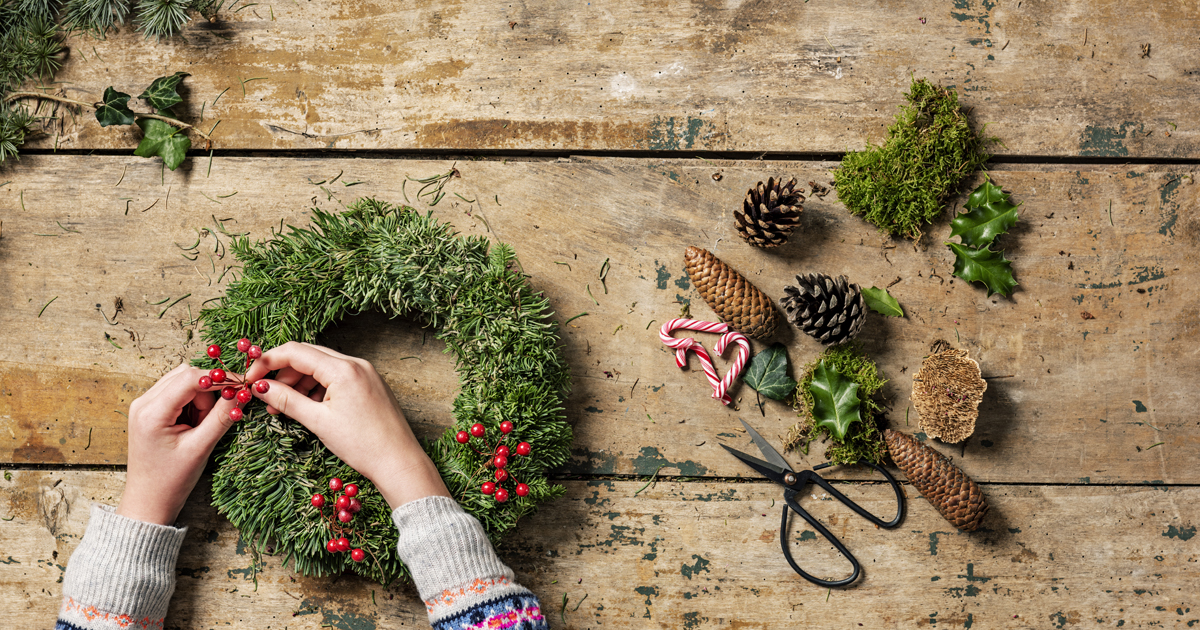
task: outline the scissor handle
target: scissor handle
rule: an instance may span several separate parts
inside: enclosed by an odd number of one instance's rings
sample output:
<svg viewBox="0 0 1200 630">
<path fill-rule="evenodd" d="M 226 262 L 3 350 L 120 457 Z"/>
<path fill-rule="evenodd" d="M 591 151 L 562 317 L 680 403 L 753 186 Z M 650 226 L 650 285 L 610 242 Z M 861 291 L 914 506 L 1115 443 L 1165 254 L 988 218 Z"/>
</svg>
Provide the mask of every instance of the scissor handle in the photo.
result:
<svg viewBox="0 0 1200 630">
<path fill-rule="evenodd" d="M 797 490 L 790 488 L 784 491 L 785 505 L 782 512 L 780 539 L 784 556 L 794 571 L 812 583 L 830 588 L 848 585 L 854 582 L 861 573 L 861 565 L 846 546 L 796 502 Z M 829 542 L 851 563 L 853 570 L 851 576 L 838 580 L 824 580 L 811 575 L 800 568 L 791 556 L 787 535 L 788 510 L 796 512 Z M 893 528 L 899 525 L 905 513 L 905 507 L 903 491 L 899 484 L 887 470 L 876 464 L 863 460 L 858 463 L 870 466 L 884 475 L 893 488 L 898 506 L 896 516 L 890 521 L 883 521 L 847 497 L 814 471 L 826 466 L 815 467 L 813 471 L 799 473 L 803 481 L 797 485 L 802 491 L 805 481 L 810 481 L 823 489 L 858 514 L 872 523 L 884 528 Z"/>
<path fill-rule="evenodd" d="M 782 550 L 786 559 L 795 572 L 807 580 L 815 584 L 826 587 L 839 587 L 853 583 L 861 573 L 861 567 L 858 561 L 843 543 L 838 539 L 796 502 L 795 498 L 797 491 L 789 489 L 785 491 L 785 505 L 783 505 L 780 537 Z M 839 580 L 825 580 L 814 576 L 801 569 L 792 557 L 788 543 L 787 532 L 788 515 L 789 511 L 795 511 L 811 526 L 829 542 L 846 558 L 850 561 L 853 571 L 850 576 Z"/>
<path fill-rule="evenodd" d="M 890 521 L 884 521 L 880 518 L 875 516 L 847 497 L 826 480 L 814 473 L 809 475 L 809 481 L 820 487 L 858 514 L 874 524 L 889 529 L 898 526 L 903 519 L 905 511 L 905 505 L 903 491 L 900 485 L 886 469 L 874 463 L 864 460 L 860 460 L 859 464 L 867 465 L 884 475 L 894 490 L 898 506 L 896 516 Z M 821 469 L 823 465 L 814 468 L 814 470 Z"/>
</svg>

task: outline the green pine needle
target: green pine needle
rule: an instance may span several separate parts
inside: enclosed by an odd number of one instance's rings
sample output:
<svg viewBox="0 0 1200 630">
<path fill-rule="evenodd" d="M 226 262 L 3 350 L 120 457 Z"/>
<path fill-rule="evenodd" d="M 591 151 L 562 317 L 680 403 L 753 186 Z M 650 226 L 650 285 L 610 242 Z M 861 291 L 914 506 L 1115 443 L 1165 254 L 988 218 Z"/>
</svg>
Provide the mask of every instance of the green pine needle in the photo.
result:
<svg viewBox="0 0 1200 630">
<path fill-rule="evenodd" d="M 190 19 L 187 10 L 191 0 L 139 0 L 137 6 L 138 12 L 135 22 L 136 28 L 145 33 L 146 37 L 158 39 L 171 36 L 180 32 Z"/>
<path fill-rule="evenodd" d="M 455 499 L 478 519 L 494 541 L 540 504 L 563 494 L 563 487 L 548 483 L 546 473 L 568 461 L 572 430 L 565 421 L 564 401 L 569 388 L 569 370 L 559 351 L 560 338 L 547 301 L 515 267 L 513 248 L 478 237 L 462 237 L 430 215 L 372 199 L 362 199 L 338 215 L 313 208 L 311 227 L 297 228 L 258 243 L 237 235 L 230 246 L 243 268 L 214 307 L 201 311 L 205 342 L 227 346 L 246 336 L 268 349 L 289 341 L 317 342 L 322 331 L 349 315 L 377 309 L 392 317 L 410 313 L 431 327 L 456 359 L 460 391 L 454 402 L 455 425 L 426 448 Z M 409 575 L 395 552 L 397 533 L 394 528 L 365 525 L 350 539 L 367 553 L 368 561 L 354 564 L 346 554 L 328 554 L 323 547 L 333 534 L 313 510 L 308 499 L 333 476 L 360 484 L 364 508 L 356 523 L 389 523 L 390 509 L 371 484 L 339 460 L 302 426 L 286 417 L 269 417 L 260 403 L 251 403 L 245 420 L 237 424 L 217 451 L 212 504 L 259 547 L 269 542 L 301 574 L 318 576 L 352 571 L 385 584 Z M 504 419 L 517 425 L 508 439 L 528 441 L 535 456 L 510 459 L 509 472 L 532 488 L 529 495 L 500 504 L 477 489 L 491 475 L 481 455 L 454 440 L 454 433 L 479 421 L 493 437 Z M 215 367 L 206 356 L 195 365 Z"/>
</svg>

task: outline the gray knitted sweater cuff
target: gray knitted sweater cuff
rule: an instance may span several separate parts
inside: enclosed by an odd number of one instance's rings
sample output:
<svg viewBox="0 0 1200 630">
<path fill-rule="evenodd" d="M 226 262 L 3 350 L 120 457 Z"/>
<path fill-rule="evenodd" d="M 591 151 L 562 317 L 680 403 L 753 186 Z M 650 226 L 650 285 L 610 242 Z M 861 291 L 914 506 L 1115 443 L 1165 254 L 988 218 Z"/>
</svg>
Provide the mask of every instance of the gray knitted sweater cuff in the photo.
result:
<svg viewBox="0 0 1200 630">
<path fill-rule="evenodd" d="M 481 524 L 449 497 L 433 496 L 413 501 L 396 508 L 392 515 L 399 532 L 398 553 L 410 570 L 421 597 L 425 601 L 432 620 L 480 602 L 474 600 L 487 600 L 528 591 L 513 582 L 514 572 L 498 559 Z"/>
<path fill-rule="evenodd" d="M 64 597 L 59 619 L 81 629 L 102 630 L 149 622 L 149 627 L 161 627 L 175 586 L 175 565 L 187 528 L 178 528 L 142 522 L 116 514 L 113 507 L 93 504 L 90 521 L 82 541 L 70 558 L 63 582 Z"/>
</svg>

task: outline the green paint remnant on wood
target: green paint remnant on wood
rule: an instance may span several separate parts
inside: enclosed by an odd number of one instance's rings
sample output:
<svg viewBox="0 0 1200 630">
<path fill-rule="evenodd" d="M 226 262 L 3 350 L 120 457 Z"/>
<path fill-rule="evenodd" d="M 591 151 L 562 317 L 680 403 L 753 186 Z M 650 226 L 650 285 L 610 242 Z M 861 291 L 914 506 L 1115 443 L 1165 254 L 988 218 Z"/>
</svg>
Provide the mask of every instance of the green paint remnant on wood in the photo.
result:
<svg viewBox="0 0 1200 630">
<path fill-rule="evenodd" d="M 922 432 L 918 432 L 913 435 L 919 442 L 923 442 L 927 441 L 928 437 L 926 433 Z"/>
<path fill-rule="evenodd" d="M 735 433 L 719 433 L 718 436 L 721 437 L 734 438 L 738 438 L 742 437 L 742 436 Z"/>
<path fill-rule="evenodd" d="M 690 630 L 697 627 L 702 622 L 708 621 L 708 617 L 700 617 L 700 612 L 691 612 L 683 614 L 683 626 L 684 630 Z"/>
<path fill-rule="evenodd" d="M 0 564 L 4 564 L 9 565 L 14 564 L 18 564 L 21 562 L 16 560 L 10 555 L 6 560 L 0 560 Z"/>
<path fill-rule="evenodd" d="M 1133 400 L 1132 403 L 1134 404 L 1136 413 L 1144 413 L 1148 411 L 1145 405 L 1139 400 Z"/>
<path fill-rule="evenodd" d="M 1189 540 L 1195 536 L 1197 531 L 1196 527 L 1183 527 L 1169 526 L 1167 530 L 1161 535 L 1165 537 L 1176 538 L 1182 541 L 1186 541 Z"/>
<path fill-rule="evenodd" d="M 322 622 L 321 627 L 333 628 L 339 630 L 377 630 L 377 624 L 375 620 L 369 617 L 363 616 L 348 612 L 339 614 L 322 609 Z"/>
<path fill-rule="evenodd" d="M 799 538 L 800 541 L 815 540 L 817 539 L 815 532 L 808 530 L 804 530 L 801 534 Z"/>
<path fill-rule="evenodd" d="M 646 597 L 645 603 L 648 607 L 652 605 L 651 597 L 657 597 L 659 593 L 658 587 L 648 586 L 640 586 L 635 588 L 635 592 Z"/>
<path fill-rule="evenodd" d="M 179 575 L 189 577 L 195 579 L 200 579 L 201 574 L 210 572 L 210 567 L 202 567 L 194 569 L 176 567 L 176 574 Z"/>
<path fill-rule="evenodd" d="M 681 275 L 675 282 L 675 286 L 683 290 L 688 290 L 691 286 L 689 277 L 686 273 L 686 268 Z"/>
<path fill-rule="evenodd" d="M 594 406 L 590 406 L 585 408 L 585 411 L 591 413 L 603 413 L 603 410 L 600 409 Z"/>
<path fill-rule="evenodd" d="M 1123 142 L 1137 132 L 1145 133 L 1143 124 L 1126 121 L 1118 127 L 1090 126 L 1086 127 L 1080 140 L 1079 151 L 1081 156 L 1111 157 L 1125 157 L 1130 153 Z"/>
<path fill-rule="evenodd" d="M 594 451 L 584 448 L 576 448 L 572 450 L 572 460 L 567 467 L 570 472 L 575 473 L 598 474 L 614 474 L 618 456 L 602 451 Z"/>
<path fill-rule="evenodd" d="M 1176 177 L 1164 184 L 1160 190 L 1160 197 L 1161 207 L 1163 211 L 1163 221 L 1158 232 L 1162 235 L 1172 237 L 1174 236 L 1174 227 L 1177 221 L 1179 205 L 1175 198 L 1183 178 L 1176 175 Z"/>
<path fill-rule="evenodd" d="M 1149 267 L 1141 266 L 1132 268 L 1133 277 L 1127 284 L 1132 285 L 1159 280 L 1165 278 L 1165 271 L 1161 266 Z"/>
<path fill-rule="evenodd" d="M 929 547 L 931 555 L 938 555 L 938 546 L 939 542 L 938 535 L 953 535 L 953 532 L 938 531 L 929 533 Z"/>
<path fill-rule="evenodd" d="M 968 563 L 965 575 L 961 574 L 956 577 L 963 578 L 969 582 L 978 582 L 985 583 L 993 579 L 992 577 L 975 576 L 973 570 L 973 563 Z"/>
<path fill-rule="evenodd" d="M 1022 532 L 1021 528 L 1017 527 L 1015 528 L 1008 528 L 1008 532 L 1013 534 L 1020 533 Z"/>
<path fill-rule="evenodd" d="M 694 554 L 691 557 L 697 561 L 693 565 L 683 564 L 682 566 L 681 573 L 685 578 L 690 579 L 695 575 L 702 571 L 707 572 L 711 572 L 708 568 L 710 562 L 706 559 L 698 555 Z"/>
<path fill-rule="evenodd" d="M 647 475 L 652 474 L 661 467 L 678 469 L 682 476 L 704 476 L 708 471 L 707 467 L 691 461 L 671 462 L 662 456 L 658 449 L 653 446 L 641 447 L 640 455 L 633 459 L 635 473 L 639 475 Z"/>
<path fill-rule="evenodd" d="M 658 265 L 656 269 L 656 286 L 658 289 L 665 290 L 667 289 L 667 284 L 671 277 L 671 275 L 665 264 L 661 264 L 656 259 L 655 264 Z"/>
<path fill-rule="evenodd" d="M 712 135 L 714 127 L 703 119 L 689 116 L 685 121 L 672 117 L 664 118 L 657 115 L 650 124 L 650 128 L 647 136 L 646 147 L 652 150 L 677 150 L 694 148 L 697 140 L 706 139 Z"/>
<path fill-rule="evenodd" d="M 941 579 L 940 576 L 934 576 L 931 578 L 931 582 L 935 582 L 940 580 Z"/>
</svg>

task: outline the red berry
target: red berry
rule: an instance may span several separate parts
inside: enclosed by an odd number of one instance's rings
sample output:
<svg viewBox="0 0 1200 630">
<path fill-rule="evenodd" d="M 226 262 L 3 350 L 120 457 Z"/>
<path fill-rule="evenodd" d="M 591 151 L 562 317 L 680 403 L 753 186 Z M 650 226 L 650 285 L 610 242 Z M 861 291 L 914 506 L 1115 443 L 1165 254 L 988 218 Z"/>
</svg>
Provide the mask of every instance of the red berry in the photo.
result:
<svg viewBox="0 0 1200 630">
<path fill-rule="evenodd" d="M 336 542 L 338 551 L 342 552 L 349 551 L 350 548 L 350 544 L 347 538 L 343 537 L 338 538 Z"/>
<path fill-rule="evenodd" d="M 496 449 L 496 455 L 501 455 L 506 457 L 510 455 L 509 447 L 505 445 L 499 445 Z"/>
<path fill-rule="evenodd" d="M 264 394 L 268 392 L 270 388 L 270 383 L 264 380 L 258 380 L 254 385 L 255 391 L 261 394 Z"/>
<path fill-rule="evenodd" d="M 362 505 L 360 500 L 356 498 L 350 498 L 347 510 L 353 514 L 357 513 L 362 509 Z"/>
<path fill-rule="evenodd" d="M 523 497 L 528 495 L 530 489 L 528 485 L 523 483 L 520 483 L 516 486 L 515 491 L 518 496 Z"/>
<path fill-rule="evenodd" d="M 347 523 L 351 521 L 353 517 L 352 513 L 347 510 L 340 510 L 337 515 L 338 520 L 343 523 Z"/>
<path fill-rule="evenodd" d="M 485 434 L 485 429 L 483 425 L 479 423 L 475 423 L 470 428 L 470 434 L 475 437 L 483 437 Z"/>
<path fill-rule="evenodd" d="M 493 459 L 494 466 L 498 469 L 502 469 L 506 467 L 508 462 L 507 457 L 503 455 L 496 455 Z"/>
<path fill-rule="evenodd" d="M 207 348 L 206 352 L 209 357 L 215 359 L 220 357 L 222 353 L 220 346 L 216 345 L 211 345 Z"/>
<path fill-rule="evenodd" d="M 500 427 L 501 432 L 505 434 L 510 433 L 514 428 L 514 424 L 510 421 L 505 421 L 501 422 Z"/>
<path fill-rule="evenodd" d="M 364 560 L 366 556 L 365 552 L 361 549 L 357 548 L 351 551 L 351 556 L 352 560 L 356 562 L 360 562 Z"/>
<path fill-rule="evenodd" d="M 494 483 L 490 482 L 484 482 L 481 487 L 481 492 L 486 495 L 490 495 L 495 491 L 496 487 Z"/>
<path fill-rule="evenodd" d="M 263 352 L 261 348 L 255 345 L 251 345 L 247 353 L 249 358 L 253 360 L 257 360 L 261 357 Z"/>
<path fill-rule="evenodd" d="M 519 455 L 526 456 L 530 454 L 532 449 L 530 444 L 527 442 L 520 442 L 516 447 L 516 451 Z"/>
<path fill-rule="evenodd" d="M 497 469 L 494 474 L 494 476 L 497 482 L 502 482 L 508 479 L 509 475 L 507 471 L 503 469 Z"/>
<path fill-rule="evenodd" d="M 495 500 L 500 503 L 505 503 L 508 499 L 508 492 L 502 488 L 498 488 L 495 492 Z"/>
<path fill-rule="evenodd" d="M 311 503 L 314 507 L 321 508 L 325 503 L 325 497 L 320 494 L 314 494 L 311 499 Z"/>
<path fill-rule="evenodd" d="M 342 489 L 343 483 L 341 479 L 336 477 L 329 480 L 328 486 L 331 491 L 336 492 Z"/>
<path fill-rule="evenodd" d="M 337 539 L 330 539 L 326 544 L 326 548 L 328 552 L 334 553 L 338 553 Z"/>
<path fill-rule="evenodd" d="M 335 506 L 337 510 L 345 510 L 349 508 L 350 502 L 350 498 L 344 495 L 343 495 L 336 498 Z"/>
<path fill-rule="evenodd" d="M 205 375 L 199 378 L 199 387 L 202 389 L 207 389 L 212 388 L 213 382 L 210 376 Z"/>
<path fill-rule="evenodd" d="M 221 391 L 221 395 L 223 399 L 230 400 L 235 398 L 237 391 L 234 387 L 230 386 L 225 386 Z"/>
<path fill-rule="evenodd" d="M 235 422 L 239 421 L 243 418 L 244 414 L 242 409 L 235 407 L 229 411 L 229 416 L 231 420 Z"/>
<path fill-rule="evenodd" d="M 210 371 L 209 375 L 214 383 L 223 383 L 226 379 L 226 373 L 223 369 L 217 368 Z"/>
<path fill-rule="evenodd" d="M 356 497 L 359 491 L 359 487 L 355 484 L 346 484 L 344 488 L 345 495 L 349 497 Z"/>
<path fill-rule="evenodd" d="M 236 346 L 238 351 L 244 353 L 248 351 L 251 346 L 251 341 L 247 338 L 242 338 L 237 342 Z"/>
<path fill-rule="evenodd" d="M 455 438 L 458 443 L 462 444 L 466 444 L 470 439 L 470 434 L 466 431 L 458 431 Z"/>
<path fill-rule="evenodd" d="M 248 389 L 242 389 L 237 391 L 236 396 L 238 402 L 242 404 L 246 404 L 250 402 L 253 397 L 251 393 Z"/>
</svg>

